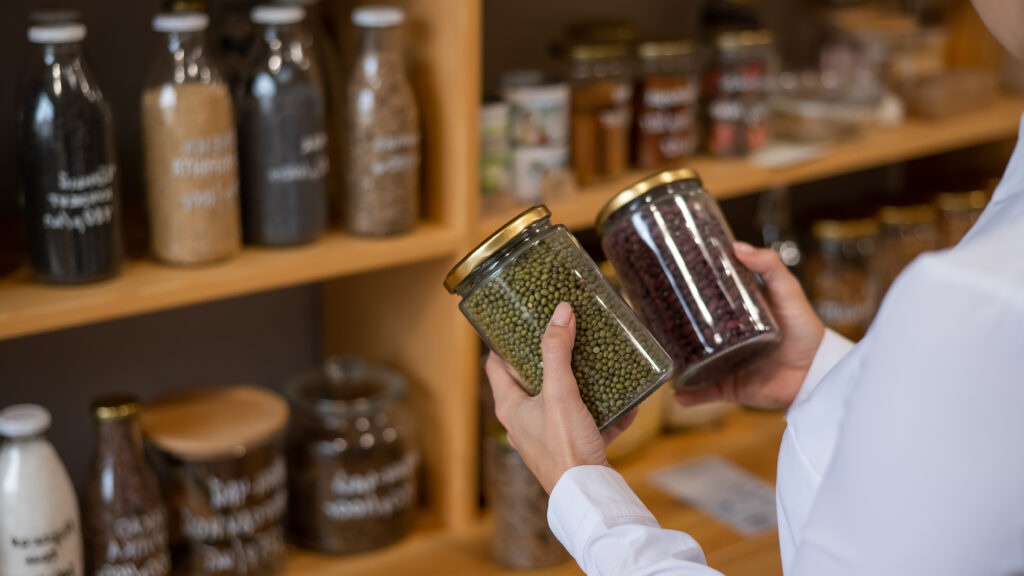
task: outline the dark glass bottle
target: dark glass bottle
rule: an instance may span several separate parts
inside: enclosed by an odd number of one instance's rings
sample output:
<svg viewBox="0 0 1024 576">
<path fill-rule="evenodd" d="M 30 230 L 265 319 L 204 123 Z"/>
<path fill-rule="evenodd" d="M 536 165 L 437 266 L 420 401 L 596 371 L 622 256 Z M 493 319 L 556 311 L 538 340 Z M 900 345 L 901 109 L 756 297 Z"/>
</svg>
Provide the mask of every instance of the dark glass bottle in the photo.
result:
<svg viewBox="0 0 1024 576">
<path fill-rule="evenodd" d="M 253 9 L 251 16 L 257 32 L 249 62 L 242 76 L 242 89 L 238 102 L 239 125 L 239 145 L 244 234 L 248 242 L 269 245 L 293 245 L 312 241 L 322 236 L 327 224 L 327 181 L 330 165 L 327 149 L 327 126 L 323 83 L 305 31 L 301 25 L 305 10 L 298 6 L 261 6 Z"/>
<path fill-rule="evenodd" d="M 86 27 L 78 22 L 31 26 L 28 34 L 32 47 L 22 87 L 18 134 L 18 145 L 23 183 L 23 202 L 31 265 L 37 277 L 46 282 L 65 284 L 82 283 L 109 278 L 119 271 L 122 258 L 118 165 L 111 112 L 83 55 L 81 43 L 86 34 Z"/>
<path fill-rule="evenodd" d="M 87 574 L 106 576 L 133 574 L 140 576 L 163 576 L 170 573 L 167 520 L 156 477 L 144 458 L 141 433 L 138 417 L 139 403 L 135 397 L 128 395 L 113 395 L 96 399 L 91 406 L 96 423 L 96 449 L 86 500 L 86 550 Z"/>
</svg>

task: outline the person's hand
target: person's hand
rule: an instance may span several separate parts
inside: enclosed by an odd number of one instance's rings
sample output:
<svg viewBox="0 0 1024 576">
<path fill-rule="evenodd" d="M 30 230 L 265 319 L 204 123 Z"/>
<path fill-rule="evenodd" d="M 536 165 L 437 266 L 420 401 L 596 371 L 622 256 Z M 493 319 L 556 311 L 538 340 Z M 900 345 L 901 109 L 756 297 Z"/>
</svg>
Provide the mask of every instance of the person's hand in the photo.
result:
<svg viewBox="0 0 1024 576">
<path fill-rule="evenodd" d="M 789 272 L 776 254 L 768 249 L 757 249 L 746 243 L 736 242 L 734 248 L 737 258 L 752 271 L 760 275 L 767 289 L 769 304 L 782 332 L 782 341 L 777 349 L 753 365 L 706 388 L 690 391 L 677 391 L 674 396 L 685 406 L 720 400 L 735 402 L 752 407 L 773 409 L 786 408 L 793 402 L 807 373 L 824 336 L 825 327 L 814 311 L 796 278 Z"/>
<path fill-rule="evenodd" d="M 496 416 L 507 431 L 510 444 L 515 448 L 546 491 L 550 493 L 562 474 L 575 466 L 586 465 L 608 465 L 605 447 L 635 419 L 635 410 L 601 434 L 592 416 L 582 401 L 571 366 L 571 358 L 576 329 L 576 320 L 569 304 L 564 302 L 557 306 L 547 328 L 541 344 L 544 369 L 542 391 L 532 398 L 517 383 L 518 375 L 492 351 L 486 363 L 486 370 L 494 395 Z"/>
</svg>

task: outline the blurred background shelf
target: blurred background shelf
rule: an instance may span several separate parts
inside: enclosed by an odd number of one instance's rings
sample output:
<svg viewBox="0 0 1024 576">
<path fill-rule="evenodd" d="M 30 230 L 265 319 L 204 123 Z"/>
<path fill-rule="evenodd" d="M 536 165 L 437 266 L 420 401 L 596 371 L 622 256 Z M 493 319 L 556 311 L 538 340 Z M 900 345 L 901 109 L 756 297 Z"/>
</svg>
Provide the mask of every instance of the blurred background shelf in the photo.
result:
<svg viewBox="0 0 1024 576">
<path fill-rule="evenodd" d="M 697 170 L 709 191 L 718 199 L 727 199 L 756 193 L 773 187 L 795 185 L 885 165 L 942 153 L 1014 137 L 1024 110 L 1024 97 L 1002 95 L 993 106 L 939 120 L 908 118 L 901 126 L 890 129 L 875 129 L 856 139 L 830 145 L 820 158 L 786 169 L 770 169 L 757 166 L 746 159 L 716 159 L 702 156 L 684 164 Z M 553 213 L 552 220 L 577 230 L 592 227 L 596 216 L 603 204 L 619 191 L 648 175 L 650 171 L 633 170 L 620 177 L 580 189 L 573 195 L 546 203 Z M 483 214 L 476 236 L 481 239 L 513 217 L 523 206 Z"/>
<path fill-rule="evenodd" d="M 109 281 L 83 286 L 49 286 L 34 282 L 27 268 L 0 281 L 0 339 L 5 339 L 274 289 L 319 281 L 453 256 L 458 239 L 455 231 L 437 224 L 424 223 L 409 235 L 383 239 L 360 238 L 337 232 L 314 244 L 294 248 L 278 249 L 246 247 L 242 254 L 225 262 L 194 268 L 171 267 L 151 260 L 128 261 L 123 274 Z"/>
</svg>

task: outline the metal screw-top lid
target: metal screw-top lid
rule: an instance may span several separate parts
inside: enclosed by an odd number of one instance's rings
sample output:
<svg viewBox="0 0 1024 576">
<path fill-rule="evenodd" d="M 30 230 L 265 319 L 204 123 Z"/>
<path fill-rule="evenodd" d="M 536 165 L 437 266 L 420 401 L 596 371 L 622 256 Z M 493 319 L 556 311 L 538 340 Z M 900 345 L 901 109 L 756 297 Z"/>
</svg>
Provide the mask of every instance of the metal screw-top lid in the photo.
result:
<svg viewBox="0 0 1024 576">
<path fill-rule="evenodd" d="M 812 225 L 811 232 L 816 239 L 843 240 L 874 236 L 878 234 L 880 226 L 877 220 L 873 218 L 864 218 L 860 219 L 845 220 L 827 219 L 815 221 Z"/>
<path fill-rule="evenodd" d="M 298 5 L 261 5 L 253 8 L 250 12 L 250 18 L 255 24 L 272 25 L 285 25 L 299 23 L 305 18 L 305 9 Z"/>
<path fill-rule="evenodd" d="M 50 427 L 52 418 L 50 412 L 44 407 L 34 404 L 18 404 L 7 407 L 0 412 L 0 435 L 9 438 L 21 438 L 39 435 L 45 433 Z"/>
<path fill-rule="evenodd" d="M 359 27 L 370 28 L 384 28 L 401 26 L 405 20 L 405 12 L 400 8 L 394 6 L 380 5 L 373 5 L 356 8 L 351 12 L 351 20 L 353 24 Z"/>
<path fill-rule="evenodd" d="M 541 205 L 530 208 L 521 213 L 501 227 L 482 242 L 454 266 L 445 279 L 444 286 L 450 293 L 454 293 L 458 285 L 478 266 L 499 250 L 506 244 L 534 223 L 550 216 L 550 210 L 545 206 Z"/>
<path fill-rule="evenodd" d="M 989 196 L 987 192 L 983 190 L 974 190 L 965 192 L 946 192 L 938 194 L 935 200 L 936 204 L 940 210 L 946 212 L 969 211 L 980 210 L 984 208 L 989 200 Z"/>
<path fill-rule="evenodd" d="M 566 52 L 569 59 L 575 61 L 583 61 L 613 59 L 619 59 L 627 57 L 629 53 L 629 45 L 625 43 L 576 43 L 568 46 Z"/>
<path fill-rule="evenodd" d="M 36 44 L 65 44 L 81 42 L 86 36 L 87 29 L 84 24 L 72 22 L 65 22 L 61 23 L 52 23 L 29 26 L 27 35 L 30 42 Z"/>
<path fill-rule="evenodd" d="M 140 405 L 138 397 L 132 394 L 124 393 L 114 393 L 99 397 L 93 400 L 91 404 L 91 409 L 94 416 L 97 420 L 119 420 L 133 416 L 138 414 Z"/>
<path fill-rule="evenodd" d="M 935 222 L 937 218 L 937 213 L 934 205 L 930 203 L 925 204 L 907 205 L 906 206 L 896 205 L 885 206 L 879 209 L 878 218 L 881 223 L 886 226 L 894 226 L 920 224 L 924 223 Z"/>
<path fill-rule="evenodd" d="M 774 44 L 774 35 L 770 30 L 763 29 L 759 30 L 723 31 L 715 37 L 715 45 L 717 49 L 726 51 L 749 48 L 766 47 L 770 46 Z"/>
<path fill-rule="evenodd" d="M 154 31 L 166 33 L 175 33 L 196 32 L 205 30 L 209 24 L 209 18 L 206 14 L 197 12 L 175 12 L 171 13 L 163 13 L 155 15 L 152 21 L 152 27 Z"/>
<path fill-rule="evenodd" d="M 686 40 L 662 40 L 660 41 L 646 41 L 637 45 L 636 52 L 638 57 L 642 59 L 651 59 L 688 56 L 696 54 L 696 49 L 693 42 Z"/>
<path fill-rule="evenodd" d="M 596 220 L 596 230 L 600 233 L 603 224 L 617 211 L 656 187 L 678 181 L 687 180 L 696 180 L 700 185 L 700 178 L 696 171 L 688 168 L 678 168 L 680 169 L 665 170 L 650 176 L 634 184 L 615 195 L 601 209 Z"/>
</svg>

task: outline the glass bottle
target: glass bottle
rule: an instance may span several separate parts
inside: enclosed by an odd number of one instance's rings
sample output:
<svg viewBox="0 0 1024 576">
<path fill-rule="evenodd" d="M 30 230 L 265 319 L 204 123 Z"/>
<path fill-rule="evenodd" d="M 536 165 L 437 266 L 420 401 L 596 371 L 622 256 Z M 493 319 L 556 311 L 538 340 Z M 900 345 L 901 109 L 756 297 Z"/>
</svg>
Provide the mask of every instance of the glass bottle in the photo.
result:
<svg viewBox="0 0 1024 576">
<path fill-rule="evenodd" d="M 241 249 L 241 236 L 235 120 L 229 88 L 206 54 L 203 35 L 209 21 L 204 13 L 164 13 L 153 17 L 153 29 L 161 34 L 162 46 L 155 59 L 142 98 L 142 124 L 146 184 L 153 253 L 159 260 L 174 264 L 201 264 L 229 257 Z"/>
<path fill-rule="evenodd" d="M 347 190 L 344 211 L 345 226 L 350 232 L 360 235 L 391 235 L 409 232 L 415 227 L 419 213 L 421 141 L 418 111 L 413 92 L 407 77 L 401 49 L 401 27 L 405 19 L 404 10 L 389 6 L 374 6 L 355 9 L 350 16 L 360 35 L 359 51 L 348 82 L 346 105 L 347 114 L 346 163 Z"/>
<path fill-rule="evenodd" d="M 310 242 L 323 235 L 327 224 L 327 179 L 329 172 L 324 94 L 319 68 L 307 44 L 300 24 L 305 11 L 299 6 L 261 6 L 253 9 L 251 15 L 257 33 L 248 65 L 243 72 L 238 106 L 239 126 L 239 154 L 245 239 L 250 242 L 269 245 L 290 245 Z"/>
<path fill-rule="evenodd" d="M 8 407 L 0 412 L 0 434 L 5 440 L 0 449 L 0 565 L 0 572 L 6 576 L 83 576 L 82 539 L 77 499 L 68 474 L 58 454 L 45 435 L 51 425 L 51 416 L 48 410 L 38 405 L 22 404 Z"/>
<path fill-rule="evenodd" d="M 168 531 L 164 507 L 156 478 L 144 457 L 141 432 L 138 419 L 139 401 L 132 395 L 111 395 L 94 400 L 91 408 L 96 424 L 96 450 L 86 497 L 86 539 L 88 572 L 100 576 L 116 576 L 122 574 L 136 574 L 140 576 L 161 576 L 169 574 L 171 566 L 168 548 Z"/>
<path fill-rule="evenodd" d="M 81 43 L 86 36 L 86 27 L 78 23 L 36 25 L 29 28 L 28 37 L 33 46 L 22 86 L 18 136 L 21 169 L 24 183 L 23 198 L 31 265 L 36 276 L 44 282 L 68 284 L 101 280 L 116 275 L 121 266 L 122 254 L 118 164 L 111 111 L 83 54 Z"/>
</svg>

